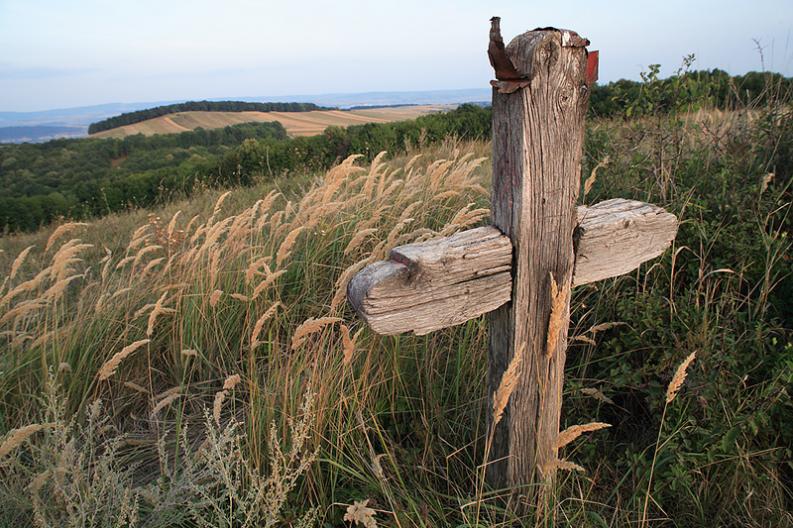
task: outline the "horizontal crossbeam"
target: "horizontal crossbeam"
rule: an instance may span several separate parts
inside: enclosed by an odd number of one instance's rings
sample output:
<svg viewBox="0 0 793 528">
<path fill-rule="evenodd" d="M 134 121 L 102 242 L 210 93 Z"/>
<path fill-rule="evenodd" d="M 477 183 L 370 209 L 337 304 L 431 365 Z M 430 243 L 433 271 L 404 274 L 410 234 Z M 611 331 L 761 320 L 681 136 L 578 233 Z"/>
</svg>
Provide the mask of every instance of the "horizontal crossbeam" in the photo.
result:
<svg viewBox="0 0 793 528">
<path fill-rule="evenodd" d="M 452 236 L 398 247 L 390 251 L 389 260 L 376 262 L 366 267 L 353 278 L 348 287 L 348 298 L 354 308 L 376 333 L 388 335 L 410 332 L 421 335 L 443 328 L 456 325 L 493 310 L 510 300 L 512 288 L 512 247 L 510 239 L 492 225 L 461 232 Z M 674 238 L 677 230 L 677 218 L 658 206 L 632 200 L 612 199 L 595 205 L 577 207 L 578 226 L 574 235 L 576 239 L 576 258 L 573 279 L 573 286 L 580 285 L 628 273 L 644 262 L 662 254 Z"/>
</svg>

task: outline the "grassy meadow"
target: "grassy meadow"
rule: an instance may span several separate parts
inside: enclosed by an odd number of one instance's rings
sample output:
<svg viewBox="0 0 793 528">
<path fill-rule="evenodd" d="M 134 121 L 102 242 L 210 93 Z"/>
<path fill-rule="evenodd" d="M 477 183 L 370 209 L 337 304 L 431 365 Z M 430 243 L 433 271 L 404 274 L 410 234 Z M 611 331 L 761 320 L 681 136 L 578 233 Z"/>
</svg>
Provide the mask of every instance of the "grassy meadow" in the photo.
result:
<svg viewBox="0 0 793 528">
<path fill-rule="evenodd" d="M 251 187 L 206 192 L 160 208 L 113 214 L 85 225 L 71 223 L 0 239 L 0 526 L 322 526 L 472 527 L 518 526 L 793 526 L 793 405 L 789 394 L 793 376 L 793 312 L 790 247 L 793 124 L 787 105 L 773 105 L 753 110 L 709 111 L 589 122 L 582 180 L 584 204 L 620 196 L 656 203 L 677 214 L 682 223 L 672 248 L 634 273 L 574 290 L 562 426 L 605 421 L 609 428 L 585 434 L 565 447 L 561 455 L 581 468 L 560 472 L 555 508 L 542 518 L 503 507 L 510 490 L 490 490 L 481 482 L 487 405 L 487 326 L 483 318 L 425 336 L 374 336 L 345 303 L 345 285 L 365 264 L 385 257 L 391 247 L 487 224 L 489 215 L 490 144 L 452 140 L 390 158 L 383 153 L 370 162 L 351 157 L 326 173 L 263 180 Z M 674 372 L 693 353 L 685 380 Z M 667 404 L 670 381 L 680 390 Z"/>
</svg>

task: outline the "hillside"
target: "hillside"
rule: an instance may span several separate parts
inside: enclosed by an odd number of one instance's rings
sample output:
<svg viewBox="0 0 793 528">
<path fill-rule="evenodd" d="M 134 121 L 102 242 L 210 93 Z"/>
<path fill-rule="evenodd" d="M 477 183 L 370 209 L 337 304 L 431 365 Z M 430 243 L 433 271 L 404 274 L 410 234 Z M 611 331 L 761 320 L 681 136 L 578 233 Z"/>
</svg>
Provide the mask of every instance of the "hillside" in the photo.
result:
<svg viewBox="0 0 793 528">
<path fill-rule="evenodd" d="M 345 526 L 346 505 L 366 500 L 380 526 L 536 526 L 500 507 L 503 491 L 483 488 L 481 473 L 487 393 L 487 326 L 483 318 L 424 336 L 380 337 L 369 331 L 344 303 L 345 283 L 363 264 L 383 258 L 391 247 L 488 222 L 491 144 L 449 139 L 430 147 L 411 146 L 404 155 L 348 160 L 317 176 L 305 171 L 255 181 L 249 187 L 200 191 L 190 200 L 0 239 L 0 268 L 7 276 L 0 289 L 0 432 L 7 431 L 0 489 L 0 525 L 18 526 L 35 517 L 58 527 L 84 509 L 115 519 L 134 511 L 139 526 L 223 526 L 240 521 L 294 527 L 306 516 L 328 526 Z M 563 456 L 584 470 L 562 473 L 554 513 L 562 527 L 638 526 L 647 493 L 654 526 L 791 526 L 792 354 L 791 178 L 793 174 L 793 125 L 781 105 L 747 112 L 656 115 L 651 119 L 595 120 L 588 126 L 582 179 L 591 179 L 583 204 L 620 196 L 658 203 L 682 221 L 673 249 L 633 273 L 574 290 L 562 427 L 604 421 L 612 427 L 582 437 L 564 448 Z M 666 405 L 666 388 L 680 362 L 692 352 L 697 355 L 675 400 Z"/>
<path fill-rule="evenodd" d="M 0 198 L 0 229 L 10 231 L 35 229 L 61 216 L 77 219 L 90 218 L 133 207 L 143 207 L 189 195 L 195 190 L 218 185 L 247 185 L 260 178 L 271 178 L 285 173 L 324 170 L 352 153 L 362 153 L 371 159 L 381 150 L 399 152 L 411 146 L 441 141 L 448 136 L 483 138 L 489 136 L 490 118 L 488 110 L 472 105 L 462 105 L 452 111 L 431 113 L 409 120 L 328 128 L 323 134 L 290 138 L 279 121 L 239 124 L 225 127 L 146 136 L 138 134 L 120 138 L 96 138 L 57 140 L 39 144 L 0 145 L 0 184 L 6 192 Z M 360 110 L 368 118 L 376 118 L 381 109 Z M 397 115 L 399 108 L 393 108 L 390 115 Z"/>
<path fill-rule="evenodd" d="M 148 135 L 177 133 L 201 128 L 212 129 L 244 123 L 278 121 L 283 125 L 290 136 L 309 136 L 319 134 L 329 126 L 346 126 L 369 123 L 382 123 L 412 119 L 426 114 L 450 109 L 451 105 L 417 105 L 411 106 L 348 110 L 313 110 L 301 112 L 255 112 L 251 111 L 241 112 L 199 111 L 181 112 L 162 116 L 96 133 L 91 136 L 99 138 L 121 138 L 136 134 Z"/>
<path fill-rule="evenodd" d="M 103 131 L 138 123 L 161 116 L 165 116 L 181 112 L 203 111 L 238 112 L 248 111 L 257 112 L 303 112 L 313 110 L 323 110 L 327 109 L 311 103 L 299 102 L 253 102 L 228 100 L 220 101 L 189 101 L 158 106 L 120 114 L 89 124 L 88 133 L 93 134 Z"/>
</svg>

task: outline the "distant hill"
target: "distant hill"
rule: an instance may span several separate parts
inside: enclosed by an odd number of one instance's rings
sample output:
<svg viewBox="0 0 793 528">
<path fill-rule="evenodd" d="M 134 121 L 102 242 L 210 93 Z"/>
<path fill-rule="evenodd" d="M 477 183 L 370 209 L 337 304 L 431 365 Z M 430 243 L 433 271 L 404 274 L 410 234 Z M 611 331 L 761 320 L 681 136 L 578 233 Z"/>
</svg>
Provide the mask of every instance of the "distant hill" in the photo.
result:
<svg viewBox="0 0 793 528">
<path fill-rule="evenodd" d="M 182 112 L 204 111 L 209 112 L 270 112 L 274 111 L 285 112 L 302 112 L 327 109 L 311 103 L 287 102 L 267 102 L 263 103 L 239 101 L 209 101 L 203 100 L 157 106 L 118 115 L 90 124 L 88 128 L 88 133 L 93 134 L 127 125 L 138 123 L 154 118 Z"/>
<path fill-rule="evenodd" d="M 208 130 L 245 123 L 279 121 L 291 137 L 319 135 L 329 126 L 346 126 L 370 123 L 383 123 L 413 119 L 422 115 L 451 109 L 455 105 L 412 105 L 382 108 L 361 108 L 349 111 L 341 110 L 314 110 L 301 112 L 257 111 L 232 112 L 228 111 L 190 111 L 164 115 L 92 134 L 94 138 L 121 138 L 137 134 L 147 135 L 179 133 L 200 128 Z"/>
<path fill-rule="evenodd" d="M 298 101 L 316 104 L 320 106 L 347 109 L 354 107 L 366 107 L 409 104 L 427 105 L 444 104 L 459 104 L 472 101 L 490 100 L 490 88 L 471 89 L 385 92 L 310 94 L 296 94 L 281 96 L 236 96 L 234 100 L 253 102 L 279 102 Z M 174 100 L 149 101 L 130 103 L 109 103 L 87 106 L 29 111 L 4 111 L 0 108 L 0 127 L 25 126 L 73 126 L 86 127 L 91 123 L 124 113 L 155 107 L 185 102 L 185 99 Z M 14 141 L 14 137 L 3 141 Z M 209 101 L 218 101 L 222 99 L 218 98 Z"/>
</svg>

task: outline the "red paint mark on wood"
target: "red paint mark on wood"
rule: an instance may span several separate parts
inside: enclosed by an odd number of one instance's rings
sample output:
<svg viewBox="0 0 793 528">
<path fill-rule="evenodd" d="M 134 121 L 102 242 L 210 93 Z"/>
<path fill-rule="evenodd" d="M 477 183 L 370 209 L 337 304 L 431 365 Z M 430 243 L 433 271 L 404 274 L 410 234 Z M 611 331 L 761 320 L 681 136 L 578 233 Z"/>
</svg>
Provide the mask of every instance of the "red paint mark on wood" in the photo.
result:
<svg viewBox="0 0 793 528">
<path fill-rule="evenodd" d="M 587 85 L 592 85 L 598 79 L 599 59 L 599 50 L 589 51 L 587 58 L 586 73 L 585 77 Z"/>
</svg>

